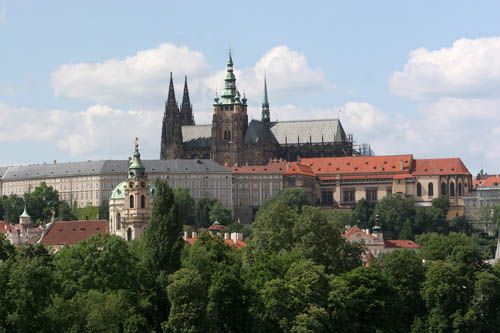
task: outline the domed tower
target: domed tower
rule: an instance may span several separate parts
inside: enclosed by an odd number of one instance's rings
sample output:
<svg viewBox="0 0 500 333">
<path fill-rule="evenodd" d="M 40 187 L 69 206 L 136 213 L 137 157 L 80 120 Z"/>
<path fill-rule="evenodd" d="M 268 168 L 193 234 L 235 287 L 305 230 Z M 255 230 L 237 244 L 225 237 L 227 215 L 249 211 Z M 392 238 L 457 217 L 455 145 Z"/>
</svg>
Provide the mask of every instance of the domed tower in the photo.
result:
<svg viewBox="0 0 500 333">
<path fill-rule="evenodd" d="M 215 96 L 213 107 L 214 107 L 212 129 L 212 137 L 211 158 L 219 163 L 231 165 L 236 164 L 242 164 L 244 151 L 243 149 L 245 133 L 248 127 L 248 121 L 246 97 L 241 98 L 240 94 L 236 87 L 236 79 L 234 73 L 231 52 L 229 52 L 225 81 L 225 87 L 220 97 Z"/>
<path fill-rule="evenodd" d="M 145 168 L 141 160 L 139 150 L 138 139 L 136 138 L 134 155 L 129 159 L 128 176 L 128 180 L 121 183 L 113 190 L 110 201 L 110 223 L 109 228 L 110 234 L 114 234 L 122 237 L 128 241 L 141 237 L 148 222 L 151 210 L 151 197 Z"/>
</svg>

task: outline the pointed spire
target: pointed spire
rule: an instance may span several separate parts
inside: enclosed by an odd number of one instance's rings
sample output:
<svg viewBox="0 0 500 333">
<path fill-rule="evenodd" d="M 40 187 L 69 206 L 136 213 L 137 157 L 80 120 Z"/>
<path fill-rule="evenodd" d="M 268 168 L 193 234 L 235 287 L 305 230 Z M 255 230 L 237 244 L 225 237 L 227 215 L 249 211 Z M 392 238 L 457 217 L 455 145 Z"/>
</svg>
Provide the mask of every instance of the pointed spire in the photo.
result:
<svg viewBox="0 0 500 333">
<path fill-rule="evenodd" d="M 171 71 L 170 76 L 169 90 L 168 94 L 167 105 L 172 106 L 176 106 L 177 104 L 175 96 L 175 92 L 174 88 L 172 72 Z"/>
<path fill-rule="evenodd" d="M 233 66 L 233 62 L 231 52 L 231 50 L 229 50 L 226 72 L 225 81 L 225 86 L 220 96 L 219 104 L 240 104 L 239 93 L 236 88 L 236 78 L 234 74 Z"/>
<path fill-rule="evenodd" d="M 141 178 L 145 177 L 145 168 L 141 160 L 141 156 L 139 150 L 139 142 L 138 144 L 139 139 L 136 137 L 134 141 L 134 152 L 132 158 L 130 159 L 129 166 L 129 170 L 128 178 L 130 179 L 134 179 Z"/>
<path fill-rule="evenodd" d="M 183 92 L 182 107 L 183 108 L 190 108 L 191 106 L 190 100 L 188 87 L 187 80 L 187 76 L 185 76 L 184 88 Z"/>
<path fill-rule="evenodd" d="M 267 78 L 265 74 L 264 79 L 264 92 L 262 106 L 262 122 L 267 123 L 271 122 L 270 121 L 270 114 L 268 97 L 267 84 Z"/>
</svg>

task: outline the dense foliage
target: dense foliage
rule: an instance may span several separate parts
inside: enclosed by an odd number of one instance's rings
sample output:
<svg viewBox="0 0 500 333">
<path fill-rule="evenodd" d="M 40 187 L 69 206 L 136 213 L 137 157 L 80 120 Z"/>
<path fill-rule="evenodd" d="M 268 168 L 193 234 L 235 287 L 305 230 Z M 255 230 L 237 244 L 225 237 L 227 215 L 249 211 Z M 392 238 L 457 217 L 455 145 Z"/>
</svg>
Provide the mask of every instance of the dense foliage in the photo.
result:
<svg viewBox="0 0 500 333">
<path fill-rule="evenodd" d="M 188 197 L 178 191 L 172 191 L 165 182 L 158 182 L 156 186 L 154 206 L 149 226 L 143 238 L 132 242 L 113 236 L 97 236 L 53 254 L 41 245 L 27 245 L 15 249 L 4 239 L 0 238 L 0 332 L 321 332 L 496 332 L 500 326 L 500 265 L 492 266 L 483 263 L 483 259 L 492 257 L 491 248 L 477 235 L 452 232 L 442 226 L 445 208 L 442 199 L 422 213 L 403 198 L 394 195 L 376 207 L 362 202 L 353 213 L 323 211 L 308 205 L 307 197 L 299 191 L 287 191 L 276 197 L 258 212 L 246 248 L 238 249 L 228 246 L 221 236 L 201 232 L 195 244 L 187 246 L 182 239 L 182 225 L 191 218 L 195 220 L 200 211 L 181 205 Z M 341 235 L 345 221 L 361 221 L 368 227 L 378 222 L 396 237 L 407 227 L 422 245 L 420 252 L 402 250 L 379 256 L 369 267 L 361 267 L 360 256 L 363 250 L 359 245 L 348 243 Z M 191 208 L 199 204 L 191 201 Z M 209 217 L 210 209 L 204 211 Z"/>
</svg>

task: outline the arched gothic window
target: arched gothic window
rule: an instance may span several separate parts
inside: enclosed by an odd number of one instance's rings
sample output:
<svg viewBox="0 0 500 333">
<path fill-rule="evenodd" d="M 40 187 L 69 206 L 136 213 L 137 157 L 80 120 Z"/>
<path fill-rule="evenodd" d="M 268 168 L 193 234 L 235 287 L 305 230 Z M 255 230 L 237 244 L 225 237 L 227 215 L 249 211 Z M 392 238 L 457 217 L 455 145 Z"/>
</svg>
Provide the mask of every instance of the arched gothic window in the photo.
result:
<svg viewBox="0 0 500 333">
<path fill-rule="evenodd" d="M 132 195 L 130 195 L 129 200 L 129 206 L 130 208 L 134 208 L 134 196 Z"/>
<path fill-rule="evenodd" d="M 229 130 L 225 130 L 224 133 L 224 140 L 226 141 L 230 141 L 231 139 L 231 132 Z"/>
<path fill-rule="evenodd" d="M 422 187 L 421 183 L 417 183 L 417 197 L 421 197 L 422 195 Z"/>
<path fill-rule="evenodd" d="M 428 196 L 431 197 L 433 196 L 433 183 L 429 183 L 428 186 Z"/>
<path fill-rule="evenodd" d="M 127 241 L 132 241 L 132 230 L 133 229 L 129 228 L 127 230 Z"/>
<path fill-rule="evenodd" d="M 460 182 L 459 181 L 457 188 L 458 192 L 458 196 L 462 196 L 463 194 L 463 184 Z"/>
<path fill-rule="evenodd" d="M 450 182 L 450 196 L 453 197 L 455 196 L 455 186 L 454 182 Z"/>
<path fill-rule="evenodd" d="M 444 181 L 441 185 L 441 194 L 443 195 L 447 195 L 447 185 Z"/>
<path fill-rule="evenodd" d="M 145 203 L 146 199 L 145 201 L 145 196 L 143 195 L 142 194 L 140 199 L 141 203 L 141 208 L 145 208 Z"/>
</svg>

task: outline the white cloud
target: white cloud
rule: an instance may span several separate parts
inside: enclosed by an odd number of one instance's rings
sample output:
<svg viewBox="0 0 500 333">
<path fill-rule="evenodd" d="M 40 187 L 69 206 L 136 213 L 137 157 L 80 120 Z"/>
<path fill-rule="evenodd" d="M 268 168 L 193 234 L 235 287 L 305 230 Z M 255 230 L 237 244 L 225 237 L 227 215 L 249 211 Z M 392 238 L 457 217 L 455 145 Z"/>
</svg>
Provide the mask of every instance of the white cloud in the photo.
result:
<svg viewBox="0 0 500 333">
<path fill-rule="evenodd" d="M 424 48 L 420 48 L 412 51 L 407 62 L 402 71 L 395 72 L 390 79 L 389 85 L 392 92 L 398 95 L 412 99 L 420 99 L 444 97 L 455 97 L 462 98 L 500 95 L 500 37 L 489 37 L 491 38 L 468 39 L 464 38 L 455 41 L 451 47 L 430 51 Z"/>
<path fill-rule="evenodd" d="M 131 110 L 126 111 L 112 108 L 104 105 L 94 105 L 81 112 L 75 112 L 56 110 L 38 110 L 27 108 L 13 107 L 0 102 L 0 144 L 10 144 L 36 142 L 45 142 L 50 146 L 55 146 L 64 154 L 69 154 L 72 158 L 77 160 L 110 158 L 119 159 L 125 159 L 131 152 L 133 139 L 137 136 L 140 140 L 143 153 L 149 158 L 156 158 L 159 154 L 159 147 L 162 115 L 161 111 Z"/>
<path fill-rule="evenodd" d="M 186 47 L 169 44 L 162 44 L 156 48 L 141 51 L 132 56 L 122 59 L 112 59 L 97 63 L 65 64 L 52 73 L 52 83 L 56 96 L 61 96 L 86 99 L 98 103 L 127 103 L 138 104 L 145 103 L 149 100 L 160 106 L 167 95 L 170 72 L 174 72 L 178 81 L 181 75 L 187 74 L 194 77 L 207 75 L 209 71 L 209 66 L 202 53 L 190 50 Z"/>
<path fill-rule="evenodd" d="M 187 74 L 189 82 L 190 95 L 196 111 L 209 110 L 216 90 L 222 91 L 224 84 L 225 69 L 215 70 L 207 63 L 202 53 L 190 50 L 186 47 L 169 44 L 162 44 L 156 48 L 145 50 L 125 59 L 112 59 L 97 63 L 65 64 L 52 73 L 52 84 L 56 96 L 85 99 L 95 103 L 114 105 L 130 105 L 140 107 L 152 107 L 161 106 L 168 93 L 169 72 L 173 72 L 176 86 L 177 99 L 181 99 L 182 87 L 182 75 Z M 322 70 L 310 68 L 305 55 L 292 50 L 284 45 L 273 48 L 264 54 L 253 67 L 238 67 L 238 59 L 234 56 L 237 85 L 241 93 L 246 92 L 250 104 L 257 104 L 261 101 L 264 75 L 267 74 L 270 94 L 301 92 L 334 88 L 327 80 Z M 226 59 L 221 59 L 219 68 L 225 65 Z"/>
</svg>

